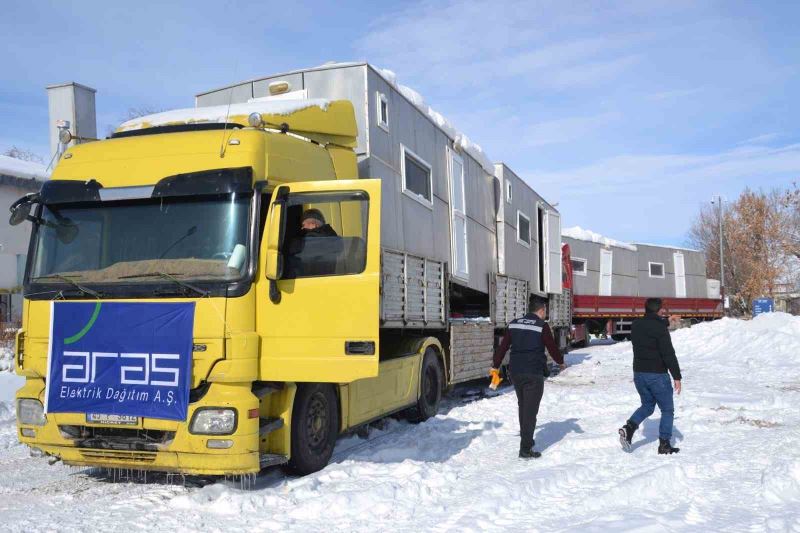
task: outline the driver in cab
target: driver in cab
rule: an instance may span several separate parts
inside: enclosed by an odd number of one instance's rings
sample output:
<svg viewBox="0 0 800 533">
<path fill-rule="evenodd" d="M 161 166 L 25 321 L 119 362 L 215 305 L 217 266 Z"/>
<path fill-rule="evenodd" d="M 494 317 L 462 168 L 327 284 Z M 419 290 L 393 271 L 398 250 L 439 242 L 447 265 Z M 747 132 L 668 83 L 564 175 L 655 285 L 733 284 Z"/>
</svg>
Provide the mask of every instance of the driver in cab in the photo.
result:
<svg viewBox="0 0 800 533">
<path fill-rule="evenodd" d="M 287 277 L 296 277 L 334 274 L 336 269 L 336 261 L 342 249 L 342 242 L 335 230 L 326 222 L 323 214 L 319 209 L 311 208 L 304 211 L 301 217 L 300 228 L 296 235 L 289 244 L 287 266 Z"/>
</svg>

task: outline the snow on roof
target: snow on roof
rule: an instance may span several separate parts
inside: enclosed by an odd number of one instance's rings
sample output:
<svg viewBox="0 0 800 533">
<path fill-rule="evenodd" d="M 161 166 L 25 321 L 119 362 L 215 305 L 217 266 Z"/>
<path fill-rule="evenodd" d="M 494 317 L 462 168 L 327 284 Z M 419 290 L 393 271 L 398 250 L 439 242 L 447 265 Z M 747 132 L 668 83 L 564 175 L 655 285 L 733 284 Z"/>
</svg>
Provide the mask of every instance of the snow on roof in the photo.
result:
<svg viewBox="0 0 800 533">
<path fill-rule="evenodd" d="M 650 247 L 663 248 L 679 250 L 693 252 L 701 252 L 700 250 L 683 247 L 676 246 L 670 245 L 655 244 L 645 243 L 636 243 L 637 246 L 646 246 Z"/>
<path fill-rule="evenodd" d="M 32 179 L 38 179 L 42 180 L 47 178 L 48 174 L 46 166 L 38 163 L 22 160 L 4 155 L 0 155 L 0 174 L 14 177 Z"/>
<path fill-rule="evenodd" d="M 494 165 L 484 152 L 481 146 L 471 141 L 466 135 L 459 131 L 442 115 L 426 104 L 424 98 L 416 91 L 404 85 L 398 83 L 396 74 L 391 70 L 374 67 L 375 69 L 386 81 L 400 92 L 404 96 L 416 107 L 425 114 L 454 141 L 454 144 L 467 153 L 476 160 L 487 173 L 494 175 Z"/>
<path fill-rule="evenodd" d="M 637 247 L 634 245 L 611 239 L 589 230 L 585 230 L 578 226 L 567 228 L 562 230 L 562 236 L 584 241 L 593 242 L 607 246 L 611 246 L 636 251 Z"/>
<path fill-rule="evenodd" d="M 189 108 L 173 110 L 143 116 L 125 122 L 118 127 L 116 131 L 127 131 L 167 125 L 203 123 L 223 123 L 232 116 L 247 116 L 255 112 L 263 114 L 280 115 L 289 115 L 300 110 L 315 106 L 326 111 L 330 103 L 328 99 L 284 99 L 271 101 L 259 101 L 196 108 Z"/>
</svg>

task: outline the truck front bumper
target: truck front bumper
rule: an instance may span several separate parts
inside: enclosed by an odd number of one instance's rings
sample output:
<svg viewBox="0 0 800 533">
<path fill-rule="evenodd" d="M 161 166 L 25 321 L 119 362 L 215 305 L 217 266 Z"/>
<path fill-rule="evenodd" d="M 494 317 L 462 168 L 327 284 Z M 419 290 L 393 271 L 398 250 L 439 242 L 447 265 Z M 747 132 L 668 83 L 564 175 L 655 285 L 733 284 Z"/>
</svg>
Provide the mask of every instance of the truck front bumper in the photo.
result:
<svg viewBox="0 0 800 533">
<path fill-rule="evenodd" d="M 258 412 L 259 400 L 251 393 L 251 383 L 212 383 L 203 398 L 190 405 L 186 422 L 139 418 L 136 426 L 111 426 L 86 422 L 86 415 L 79 413 L 51 413 L 46 415 L 46 423 L 41 426 L 18 424 L 19 441 L 58 459 L 68 465 L 160 471 L 194 475 L 235 475 L 259 472 L 260 468 L 259 457 L 259 416 L 251 417 L 251 413 Z M 233 433 L 226 435 L 200 435 L 190 433 L 190 422 L 195 411 L 203 407 L 227 408 L 236 410 L 237 423 Z M 27 398 L 42 399 L 44 392 L 44 381 L 37 379 L 28 379 L 25 386 L 17 392 L 17 399 Z M 92 439 L 91 447 L 86 445 L 87 439 L 69 436 L 76 431 L 102 435 Z M 226 446 L 220 449 L 209 446 Z"/>
</svg>

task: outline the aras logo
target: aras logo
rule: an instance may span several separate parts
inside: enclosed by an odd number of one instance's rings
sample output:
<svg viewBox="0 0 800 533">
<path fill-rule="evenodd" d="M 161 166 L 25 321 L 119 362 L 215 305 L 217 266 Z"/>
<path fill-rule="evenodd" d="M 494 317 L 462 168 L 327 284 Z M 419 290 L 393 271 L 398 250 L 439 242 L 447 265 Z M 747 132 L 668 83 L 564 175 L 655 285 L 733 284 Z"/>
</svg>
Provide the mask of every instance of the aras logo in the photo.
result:
<svg viewBox="0 0 800 533">
<path fill-rule="evenodd" d="M 45 411 L 96 414 L 115 414 L 176 420 L 186 420 L 191 376 L 194 312 L 194 303 L 54 302 L 52 306 L 52 331 Z"/>
<path fill-rule="evenodd" d="M 98 367 L 117 369 L 115 364 L 107 362 L 102 366 L 102 359 L 121 360 L 140 360 L 139 365 L 125 365 L 119 366 L 119 383 L 125 385 L 148 385 L 172 387 L 178 387 L 180 372 L 178 368 L 163 367 L 158 364 L 162 361 L 177 361 L 181 358 L 179 354 L 147 353 L 122 353 L 65 351 L 62 356 L 65 362 L 62 366 L 62 383 L 96 383 Z M 67 358 L 78 359 L 84 359 L 80 364 L 66 364 Z M 157 377 L 165 374 L 172 377 L 168 381 Z"/>
</svg>

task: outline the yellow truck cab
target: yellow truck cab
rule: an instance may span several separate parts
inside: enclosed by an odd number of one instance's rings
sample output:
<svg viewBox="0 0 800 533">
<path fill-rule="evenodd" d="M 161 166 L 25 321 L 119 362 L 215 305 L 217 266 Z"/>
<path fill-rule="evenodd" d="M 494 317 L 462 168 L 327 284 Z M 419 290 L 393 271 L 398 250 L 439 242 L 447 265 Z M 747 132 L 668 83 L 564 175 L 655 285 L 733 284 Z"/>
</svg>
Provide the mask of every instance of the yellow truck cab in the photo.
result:
<svg viewBox="0 0 800 533">
<path fill-rule="evenodd" d="M 381 193 L 381 180 L 358 179 L 354 110 L 350 101 L 305 100 L 301 102 L 263 102 L 162 113 L 124 124 L 109 139 L 68 148 L 40 192 L 22 198 L 12 208 L 12 223 L 31 221 L 33 228 L 25 278 L 23 321 L 16 342 L 16 372 L 27 379 L 17 394 L 17 421 L 20 441 L 67 464 L 213 475 L 250 475 L 269 465 L 287 463 L 296 473 L 312 473 L 328 464 L 338 434 L 390 413 L 407 410 L 415 421 L 433 416 L 448 380 L 441 337 L 424 331 L 381 334 Z M 313 214 L 318 228 L 303 228 L 307 214 Z M 188 327 L 174 312 L 187 309 Z M 176 340 L 175 349 L 159 348 Z"/>
</svg>

